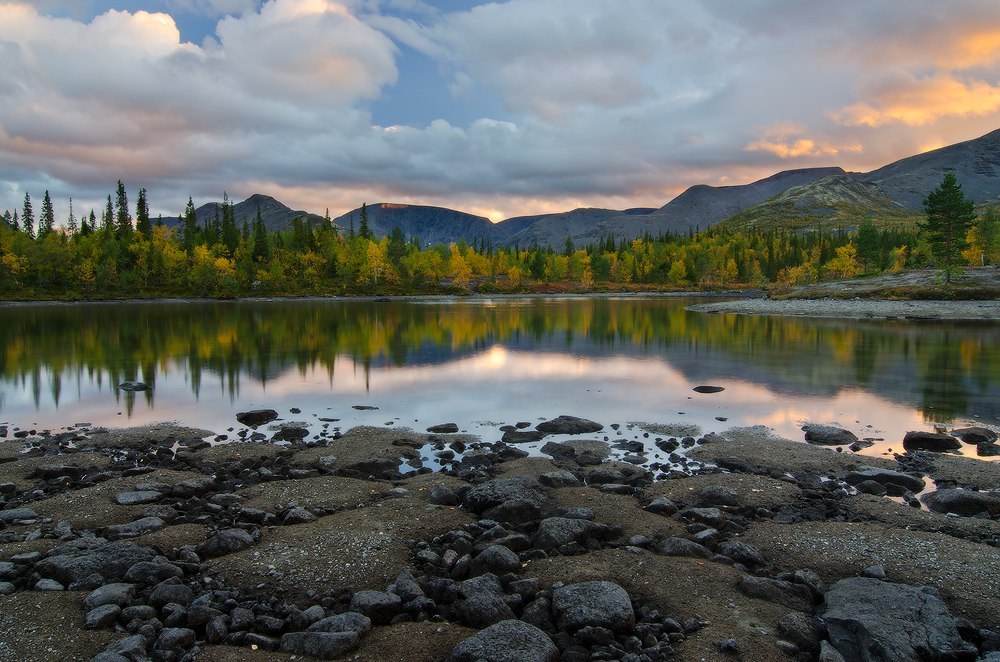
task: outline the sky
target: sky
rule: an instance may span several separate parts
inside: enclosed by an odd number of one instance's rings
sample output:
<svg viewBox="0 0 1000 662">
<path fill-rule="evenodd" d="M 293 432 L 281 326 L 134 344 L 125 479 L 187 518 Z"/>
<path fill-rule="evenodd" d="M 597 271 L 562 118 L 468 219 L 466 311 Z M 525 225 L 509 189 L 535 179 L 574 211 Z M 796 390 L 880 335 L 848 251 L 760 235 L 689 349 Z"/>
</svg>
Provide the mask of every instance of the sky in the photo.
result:
<svg viewBox="0 0 1000 662">
<path fill-rule="evenodd" d="M 139 188 L 147 188 L 152 214 L 178 215 L 191 195 L 197 206 L 228 195 L 237 202 L 256 192 L 271 195 L 295 209 L 338 216 L 368 201 L 442 205 L 496 219 L 584 207 L 658 207 L 693 184 L 742 184 L 791 168 L 837 165 L 852 171 L 868 171 L 908 155 L 977 137 L 1000 127 L 1000 4 L 993 0 L 842 0 L 822 3 L 799 0 L 510 0 L 490 3 L 450 0 L 0 0 L 0 210 L 20 208 L 27 191 L 36 205 L 49 190 L 60 222 L 72 197 L 76 214 L 100 208 L 120 178 L 134 201 Z"/>
</svg>

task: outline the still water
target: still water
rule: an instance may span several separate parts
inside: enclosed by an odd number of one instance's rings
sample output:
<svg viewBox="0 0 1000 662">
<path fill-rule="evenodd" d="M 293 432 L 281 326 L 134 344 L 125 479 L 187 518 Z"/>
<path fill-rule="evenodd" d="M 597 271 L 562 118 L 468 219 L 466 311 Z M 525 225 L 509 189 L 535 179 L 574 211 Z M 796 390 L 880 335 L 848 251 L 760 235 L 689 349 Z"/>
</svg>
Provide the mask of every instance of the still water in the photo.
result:
<svg viewBox="0 0 1000 662">
<path fill-rule="evenodd" d="M 345 429 L 361 424 L 419 429 L 450 421 L 490 442 L 500 438 L 500 425 L 573 415 L 623 427 L 635 422 L 694 425 L 704 433 L 761 424 L 788 438 L 801 440 L 804 422 L 836 424 L 877 443 L 863 452 L 877 455 L 900 449 L 905 431 L 1000 423 L 1000 324 L 792 319 L 687 313 L 692 298 L 589 298 L 437 299 L 384 302 L 332 300 L 7 306 L 0 309 L 0 426 L 54 430 L 80 422 L 115 427 L 173 420 L 219 432 L 236 427 L 235 412 L 265 407 L 318 428 L 322 417 Z M 124 379 L 150 383 L 151 391 L 131 395 L 116 388 Z M 698 385 L 723 386 L 723 392 L 702 395 L 691 390 Z M 975 457 L 974 445 L 960 452 Z"/>
</svg>

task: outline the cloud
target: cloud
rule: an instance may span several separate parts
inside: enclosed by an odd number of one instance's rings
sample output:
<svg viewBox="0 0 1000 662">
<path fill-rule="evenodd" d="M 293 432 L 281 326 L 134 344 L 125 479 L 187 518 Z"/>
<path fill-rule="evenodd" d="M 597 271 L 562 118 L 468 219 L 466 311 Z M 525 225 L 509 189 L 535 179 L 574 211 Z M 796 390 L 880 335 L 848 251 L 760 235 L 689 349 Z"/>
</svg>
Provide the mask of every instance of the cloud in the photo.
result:
<svg viewBox="0 0 1000 662">
<path fill-rule="evenodd" d="M 184 11 L 213 18 L 229 15 L 237 16 L 255 10 L 259 4 L 258 0 L 166 0 L 166 7 L 172 11 Z"/>
<path fill-rule="evenodd" d="M 836 120 L 844 125 L 875 127 L 895 122 L 913 126 L 923 126 L 947 116 L 957 117 L 982 116 L 994 114 L 1000 109 L 1000 86 L 980 80 L 962 81 L 947 75 L 937 75 L 921 79 L 908 77 L 902 80 L 890 83 L 868 95 L 869 100 L 848 106 L 833 115 Z"/>
</svg>

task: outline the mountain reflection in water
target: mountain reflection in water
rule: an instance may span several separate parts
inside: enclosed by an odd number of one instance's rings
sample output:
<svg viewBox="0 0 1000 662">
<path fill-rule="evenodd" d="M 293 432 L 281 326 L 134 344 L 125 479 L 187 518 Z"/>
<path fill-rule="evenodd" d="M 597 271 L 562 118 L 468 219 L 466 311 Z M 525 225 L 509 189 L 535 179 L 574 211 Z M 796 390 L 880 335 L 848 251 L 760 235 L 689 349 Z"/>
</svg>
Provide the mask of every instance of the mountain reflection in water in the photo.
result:
<svg viewBox="0 0 1000 662">
<path fill-rule="evenodd" d="M 173 419 L 219 431 L 235 425 L 234 412 L 257 406 L 299 408 L 309 416 L 336 416 L 346 423 L 419 424 L 529 421 L 565 413 L 608 422 L 644 421 L 696 423 L 706 430 L 761 423 L 799 440 L 803 421 L 834 423 L 897 447 L 906 429 L 929 429 L 933 423 L 997 423 L 1000 415 L 1000 324 L 827 320 L 694 314 L 684 310 L 692 299 L 592 297 L 478 300 L 354 301 L 290 301 L 98 304 L 5 307 L 0 332 L 0 421 L 24 427 L 54 427 L 82 420 L 112 426 Z M 143 393 L 124 394 L 115 387 L 124 380 L 142 380 L 154 388 Z M 724 393 L 703 396 L 690 391 L 697 383 L 726 386 Z M 350 408 L 359 403 L 377 404 L 379 411 L 362 414 Z"/>
</svg>

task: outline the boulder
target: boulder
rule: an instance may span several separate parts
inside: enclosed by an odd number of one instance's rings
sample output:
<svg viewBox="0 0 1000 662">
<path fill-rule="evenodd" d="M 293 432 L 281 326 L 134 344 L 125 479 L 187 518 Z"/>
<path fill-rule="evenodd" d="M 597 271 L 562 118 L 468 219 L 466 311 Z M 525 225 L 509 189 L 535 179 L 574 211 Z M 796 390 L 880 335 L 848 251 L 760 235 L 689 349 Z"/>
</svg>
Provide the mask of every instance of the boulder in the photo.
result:
<svg viewBox="0 0 1000 662">
<path fill-rule="evenodd" d="M 883 485 L 897 485 L 916 493 L 922 491 L 925 486 L 924 479 L 905 473 L 893 470 L 868 466 L 864 466 L 848 473 L 845 477 L 845 482 L 856 486 L 867 481 L 874 481 Z"/>
<path fill-rule="evenodd" d="M 700 385 L 691 389 L 695 392 L 705 394 L 712 394 L 721 392 L 725 390 L 725 388 L 720 386 L 706 385 Z"/>
<path fill-rule="evenodd" d="M 853 433 L 847 430 L 834 426 L 822 425 L 810 423 L 803 426 L 802 429 L 805 433 L 805 440 L 811 443 L 821 445 L 842 445 L 847 446 L 858 441 L 858 437 Z"/>
<path fill-rule="evenodd" d="M 236 414 L 237 421 L 246 426 L 254 427 L 268 423 L 278 418 L 278 412 L 272 409 L 260 409 L 242 412 Z"/>
<path fill-rule="evenodd" d="M 502 545 L 494 544 L 482 551 L 473 561 L 471 567 L 471 575 L 476 576 L 487 573 L 501 575 L 515 570 L 520 567 L 520 560 L 517 554 Z"/>
<path fill-rule="evenodd" d="M 662 555 L 669 556 L 676 556 L 700 558 L 710 558 L 712 555 L 710 551 L 702 545 L 687 539 L 676 537 L 669 537 L 657 543 L 654 547 L 654 551 Z"/>
<path fill-rule="evenodd" d="M 359 642 L 359 635 L 355 632 L 335 632 L 310 631 L 286 633 L 281 637 L 280 651 L 295 655 L 304 655 L 323 660 L 332 660 L 357 647 Z"/>
<path fill-rule="evenodd" d="M 489 480 L 474 487 L 467 492 L 464 499 L 464 505 L 473 512 L 479 513 L 510 500 L 518 499 L 525 500 L 540 506 L 546 501 L 546 496 L 541 486 L 535 478 L 528 476 L 514 476 Z"/>
<path fill-rule="evenodd" d="M 116 494 L 115 501 L 118 505 L 128 506 L 148 504 L 158 501 L 163 496 L 160 492 L 152 490 L 143 490 L 139 491 L 133 491 Z"/>
<path fill-rule="evenodd" d="M 136 392 L 150 390 L 151 388 L 148 384 L 138 381 L 124 381 L 118 385 L 118 389 L 129 392 Z"/>
<path fill-rule="evenodd" d="M 577 417 L 565 415 L 562 415 L 554 419 L 541 423 L 536 426 L 536 430 L 548 434 L 567 434 L 571 435 L 580 434 L 586 434 L 596 432 L 603 430 L 603 425 L 589 420 Z"/>
<path fill-rule="evenodd" d="M 468 626 L 476 628 L 483 628 L 505 620 L 517 618 L 502 595 L 492 592 L 477 592 L 457 605 L 457 612 L 461 621 Z"/>
<path fill-rule="evenodd" d="M 319 620 L 308 627 L 308 631 L 315 632 L 351 632 L 360 637 L 367 633 L 372 628 L 372 621 L 368 617 L 356 612 L 346 612 Z"/>
<path fill-rule="evenodd" d="M 981 443 L 995 443 L 998 439 L 998 434 L 994 431 L 990 429 L 982 427 L 969 427 L 951 430 L 951 435 L 970 445 L 977 445 Z"/>
<path fill-rule="evenodd" d="M 604 628 L 617 632 L 629 632 L 635 625 L 635 614 L 628 593 L 620 585 L 607 581 L 593 581 L 563 586 L 552 591 L 552 610 L 560 629 L 572 633 L 589 626 Z"/>
<path fill-rule="evenodd" d="M 903 445 L 905 449 L 909 451 L 916 450 L 922 450 L 934 452 L 946 452 L 960 449 L 962 445 L 960 441 L 954 437 L 949 435 L 922 431 L 910 431 L 904 436 Z"/>
<path fill-rule="evenodd" d="M 921 501 L 932 511 L 940 513 L 953 513 L 967 516 L 985 512 L 992 516 L 1000 514 L 1000 492 L 980 492 L 964 489 L 941 489 L 922 496 Z"/>
<path fill-rule="evenodd" d="M 459 432 L 459 426 L 455 423 L 446 423 L 444 424 L 435 425 L 427 428 L 427 433 L 438 434 L 451 434 Z"/>
<path fill-rule="evenodd" d="M 368 590 L 363 590 L 355 593 L 352 597 L 350 604 L 350 610 L 368 617 L 374 624 L 387 624 L 401 611 L 401 600 L 399 596 L 391 593 Z"/>
<path fill-rule="evenodd" d="M 202 543 L 197 548 L 198 555 L 203 559 L 221 556 L 245 549 L 253 545 L 253 538 L 249 533 L 241 529 L 228 529 L 219 532 Z"/>
<path fill-rule="evenodd" d="M 449 658 L 449 662 L 554 662 L 559 659 L 559 650 L 545 632 L 531 624 L 517 620 L 509 619 L 497 623 L 478 632 L 456 646 Z"/>
<path fill-rule="evenodd" d="M 110 539 L 129 538 L 136 537 L 160 530 L 166 526 L 166 522 L 158 517 L 145 517 L 125 524 L 113 525 L 109 526 L 104 529 L 104 536 Z"/>
<path fill-rule="evenodd" d="M 106 581 L 121 579 L 130 567 L 136 563 L 144 561 L 151 561 L 157 554 L 149 548 L 140 547 L 130 542 L 113 542 L 95 541 L 92 547 L 80 549 L 67 544 L 53 550 L 47 558 L 42 559 L 35 564 L 35 569 L 41 576 L 55 579 L 67 586 L 96 574 Z"/>
<path fill-rule="evenodd" d="M 747 575 L 743 575 L 738 584 L 738 588 L 743 594 L 785 606 L 796 611 L 811 612 L 813 603 L 812 593 L 808 587 L 786 581 Z"/>
<path fill-rule="evenodd" d="M 537 531 L 534 536 L 533 543 L 535 547 L 545 550 L 556 548 L 573 542 L 582 543 L 591 538 L 604 539 L 610 532 L 610 528 L 606 525 L 586 520 L 555 517 L 542 520 Z"/>
<path fill-rule="evenodd" d="M 830 642 L 848 660 L 878 660 L 888 662 L 902 662 L 912 660 L 974 660 L 977 656 L 976 648 L 961 638 L 953 617 L 935 589 L 891 583 L 871 578 L 856 577 L 840 580 L 825 594 L 826 604 L 823 616 L 828 628 Z"/>
</svg>

